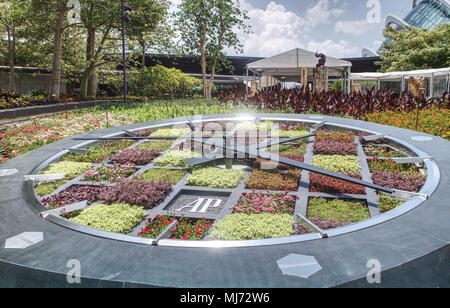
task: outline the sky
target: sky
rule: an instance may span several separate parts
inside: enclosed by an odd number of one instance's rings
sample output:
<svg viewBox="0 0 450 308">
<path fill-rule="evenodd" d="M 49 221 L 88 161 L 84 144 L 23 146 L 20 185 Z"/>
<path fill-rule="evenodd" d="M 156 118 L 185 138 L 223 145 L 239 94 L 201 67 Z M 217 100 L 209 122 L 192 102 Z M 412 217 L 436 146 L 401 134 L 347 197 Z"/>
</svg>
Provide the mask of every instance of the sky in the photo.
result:
<svg viewBox="0 0 450 308">
<path fill-rule="evenodd" d="M 340 58 L 347 57 L 360 57 L 362 48 L 369 48 L 376 51 L 382 43 L 385 17 L 390 13 L 403 19 L 412 8 L 412 0 L 276 0 L 235 0 L 240 2 L 241 8 L 247 11 L 250 19 L 247 23 L 251 26 L 253 33 L 249 34 L 237 33 L 244 46 L 243 56 L 268 57 L 296 48 L 303 48 L 315 52 L 324 53 L 329 56 Z M 226 50 L 226 54 L 232 56 L 237 54 L 232 50 Z M 174 0 L 174 5 L 182 1 Z"/>
</svg>

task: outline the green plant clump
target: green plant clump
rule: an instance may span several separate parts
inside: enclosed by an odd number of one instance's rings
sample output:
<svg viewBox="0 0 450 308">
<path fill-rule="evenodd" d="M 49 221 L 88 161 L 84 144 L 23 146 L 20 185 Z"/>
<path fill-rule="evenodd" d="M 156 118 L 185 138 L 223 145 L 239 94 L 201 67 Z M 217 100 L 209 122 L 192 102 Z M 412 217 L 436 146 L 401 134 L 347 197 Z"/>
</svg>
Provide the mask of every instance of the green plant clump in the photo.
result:
<svg viewBox="0 0 450 308">
<path fill-rule="evenodd" d="M 322 221 L 332 220 L 340 222 L 357 222 L 369 219 L 370 217 L 370 213 L 368 207 L 361 201 L 349 201 L 341 200 L 337 199 L 329 200 L 322 198 L 318 198 L 314 199 L 310 199 L 307 210 L 307 218 L 319 219 Z"/>
<path fill-rule="evenodd" d="M 279 144 L 281 145 L 276 145 L 272 147 L 268 148 L 268 151 L 272 153 L 290 155 L 305 155 L 306 153 L 306 144 Z"/>
<path fill-rule="evenodd" d="M 244 172 L 241 170 L 225 169 L 210 167 L 206 167 L 208 168 L 203 168 L 194 170 L 187 180 L 187 185 L 208 187 L 215 188 L 236 188 L 240 180 L 244 177 Z"/>
<path fill-rule="evenodd" d="M 126 234 L 130 232 L 147 216 L 147 212 L 140 207 L 118 203 L 116 204 L 106 205 L 102 204 L 91 207 L 82 211 L 77 217 L 69 219 L 73 222 L 93 228 L 110 232 Z"/>
<path fill-rule="evenodd" d="M 151 137 L 179 137 L 186 136 L 190 134 L 190 129 L 188 128 L 168 128 L 166 129 L 160 129 L 155 132 L 152 135 L 151 133 Z"/>
<path fill-rule="evenodd" d="M 135 142 L 127 140 L 120 140 L 122 141 L 109 142 L 105 144 L 99 145 L 95 145 L 90 148 L 90 152 L 87 154 L 78 154 L 70 153 L 63 156 L 62 160 L 66 161 L 83 162 L 101 163 L 111 155 L 111 154 L 129 147 Z"/>
<path fill-rule="evenodd" d="M 307 135 L 310 133 L 308 130 L 281 130 L 276 132 L 271 136 L 285 136 L 289 138 L 293 138 L 302 136 Z M 297 141 L 295 142 L 304 143 L 308 143 L 306 142 L 310 139 L 309 138 L 305 138 Z"/>
<path fill-rule="evenodd" d="M 36 186 L 35 193 L 40 196 L 43 196 L 51 194 L 53 192 L 61 186 L 64 185 L 64 181 L 58 180 L 57 181 L 53 181 L 49 182 L 41 183 Z"/>
<path fill-rule="evenodd" d="M 361 169 L 358 158 L 357 156 L 347 155 L 314 155 L 312 165 L 321 168 L 334 172 L 347 173 L 347 172 L 356 173 L 360 173 Z"/>
<path fill-rule="evenodd" d="M 92 164 L 90 163 L 85 163 L 66 161 L 61 161 L 63 162 L 54 163 L 50 165 L 48 169 L 41 173 L 44 174 L 59 174 L 64 173 L 66 174 L 64 178 L 66 180 L 71 180 L 77 177 L 82 174 L 86 171 L 92 168 Z"/>
<path fill-rule="evenodd" d="M 213 225 L 214 229 L 211 233 L 210 238 L 217 240 L 257 240 L 292 236 L 294 234 L 293 217 L 291 214 L 285 214 L 277 215 L 265 213 L 261 214 L 256 214 L 236 213 L 228 216 Z"/>
<path fill-rule="evenodd" d="M 174 150 L 155 160 L 155 164 L 158 166 L 175 167 L 187 167 L 190 165 L 183 161 L 184 159 L 197 157 L 200 156 L 196 153 L 192 151 L 188 150 Z"/>
<path fill-rule="evenodd" d="M 157 141 L 153 142 L 147 142 L 143 143 L 136 147 L 137 150 L 157 150 L 161 152 L 164 152 L 171 148 L 173 144 L 172 142 L 160 141 Z"/>
<path fill-rule="evenodd" d="M 160 169 L 148 169 L 144 174 L 136 176 L 137 181 L 138 180 L 153 181 L 157 181 L 164 180 L 169 182 L 173 185 L 175 185 L 186 175 L 187 171 L 183 170 Z"/>
<path fill-rule="evenodd" d="M 396 208 L 404 203 L 404 201 L 394 198 L 384 195 L 380 195 L 379 198 L 379 210 L 383 213 L 387 212 Z"/>
</svg>

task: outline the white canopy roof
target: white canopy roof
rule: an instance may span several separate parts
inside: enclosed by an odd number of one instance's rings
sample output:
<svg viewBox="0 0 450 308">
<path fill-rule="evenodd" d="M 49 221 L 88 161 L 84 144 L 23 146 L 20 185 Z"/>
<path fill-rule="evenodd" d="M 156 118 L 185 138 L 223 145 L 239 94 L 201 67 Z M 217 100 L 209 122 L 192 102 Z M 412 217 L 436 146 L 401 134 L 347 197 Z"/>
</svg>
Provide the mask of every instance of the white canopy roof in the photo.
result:
<svg viewBox="0 0 450 308">
<path fill-rule="evenodd" d="M 319 60 L 313 52 L 297 48 L 281 54 L 261 60 L 251 63 L 247 66 L 249 70 L 263 76 L 287 77 L 292 76 L 300 76 L 300 68 L 308 68 L 310 73 L 312 73 L 312 69 L 315 68 Z M 330 77 L 331 76 L 341 76 L 343 72 L 352 66 L 351 62 L 330 57 L 327 56 L 325 67 L 328 67 Z"/>
<path fill-rule="evenodd" d="M 412 76 L 423 77 L 430 77 L 433 75 L 436 77 L 441 76 L 445 76 L 450 74 L 450 68 L 444 68 L 440 69 L 431 69 L 423 70 L 407 71 L 399 72 L 377 73 L 351 73 L 351 80 L 399 80 L 403 77 L 408 78 Z"/>
</svg>

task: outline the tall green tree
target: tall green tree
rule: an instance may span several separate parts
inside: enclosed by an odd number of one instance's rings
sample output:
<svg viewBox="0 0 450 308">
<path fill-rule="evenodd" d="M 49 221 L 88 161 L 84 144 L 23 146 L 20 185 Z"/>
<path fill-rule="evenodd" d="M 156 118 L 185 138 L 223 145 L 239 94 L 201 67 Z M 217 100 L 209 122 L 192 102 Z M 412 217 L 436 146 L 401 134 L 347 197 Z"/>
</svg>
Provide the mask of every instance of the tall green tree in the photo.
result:
<svg viewBox="0 0 450 308">
<path fill-rule="evenodd" d="M 442 24 L 431 31 L 426 29 L 421 29 L 413 27 L 409 27 L 404 30 L 396 30 L 391 27 L 387 27 L 383 33 L 387 40 L 383 43 L 383 50 L 380 52 L 381 56 L 381 72 L 404 71 L 423 69 L 450 67 L 450 24 Z"/>
<path fill-rule="evenodd" d="M 27 2 L 19 0 L 7 0 L 9 1 L 2 0 L 0 3 L 0 52 L 7 60 L 9 68 L 9 91 L 16 92 L 16 75 L 15 71 L 16 61 L 16 56 L 18 36 L 18 32 L 20 31 L 23 21 L 23 14 L 20 13 L 26 9 Z M 3 38 L 7 38 L 4 42 Z"/>
<path fill-rule="evenodd" d="M 210 99 L 217 66 L 220 60 L 224 60 L 224 50 L 228 48 L 233 49 L 238 53 L 242 52 L 242 45 L 237 35 L 238 31 L 249 32 L 249 27 L 244 23 L 248 18 L 247 12 L 241 9 L 238 2 L 231 0 L 185 0 L 179 5 L 179 9 L 175 14 L 177 29 L 183 42 L 184 52 L 199 56 L 201 60 L 202 75 L 203 83 L 203 92 L 205 99 Z M 207 82 L 207 68 L 209 67 L 211 78 Z"/>
</svg>

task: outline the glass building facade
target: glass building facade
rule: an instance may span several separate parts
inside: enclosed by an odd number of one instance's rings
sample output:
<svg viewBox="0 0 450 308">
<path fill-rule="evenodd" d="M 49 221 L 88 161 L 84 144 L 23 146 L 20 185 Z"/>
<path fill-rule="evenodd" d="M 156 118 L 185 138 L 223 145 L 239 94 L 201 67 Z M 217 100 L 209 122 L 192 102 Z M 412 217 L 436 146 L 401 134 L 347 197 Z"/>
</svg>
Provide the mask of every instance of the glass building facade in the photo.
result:
<svg viewBox="0 0 450 308">
<path fill-rule="evenodd" d="M 411 26 L 421 28 L 432 30 L 441 24 L 450 22 L 450 12 L 448 4 L 448 0 L 422 0 L 404 19 L 404 21 Z"/>
<path fill-rule="evenodd" d="M 423 0 L 421 1 L 414 1 L 414 6 L 410 13 L 409 13 L 403 20 L 389 14 L 386 19 L 386 26 L 390 26 L 396 29 L 401 29 L 407 26 L 411 26 L 424 29 L 432 30 L 441 24 L 450 23 L 450 0 Z M 363 49 L 362 54 L 363 57 L 373 56 L 377 56 L 376 53 L 368 49 Z M 381 50 L 382 47 L 377 51 Z"/>
</svg>

